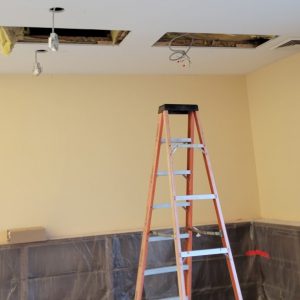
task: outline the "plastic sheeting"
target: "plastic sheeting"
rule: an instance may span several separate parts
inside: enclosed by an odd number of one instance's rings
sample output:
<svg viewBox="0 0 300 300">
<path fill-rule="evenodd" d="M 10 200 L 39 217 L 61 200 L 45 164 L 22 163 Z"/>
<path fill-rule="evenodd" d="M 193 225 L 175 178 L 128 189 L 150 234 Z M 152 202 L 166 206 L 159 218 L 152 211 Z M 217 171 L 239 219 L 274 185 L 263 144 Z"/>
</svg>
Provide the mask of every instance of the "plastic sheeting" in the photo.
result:
<svg viewBox="0 0 300 300">
<path fill-rule="evenodd" d="M 59 240 L 20 245 L 0 246 L 0 300 L 132 300 L 134 296 L 141 237 L 141 233 L 128 233 L 91 237 Z M 300 227 L 295 227 L 270 224 L 245 222 L 227 225 L 229 237 L 243 294 L 244 300 L 298 300 L 300 293 Z M 193 262 L 193 300 L 230 300 L 234 299 L 230 280 L 224 256 L 211 256 L 209 257 L 194 257 Z M 176 279 L 176 273 L 145 277 L 144 299 L 159 299 L 178 295 Z M 175 264 L 173 241 L 151 242 L 149 250 L 148 268 Z M 219 247 L 220 241 L 219 237 L 203 236 L 194 238 L 194 246 L 199 249 Z M 254 255 L 249 256 L 245 255 L 249 250 L 258 254 L 262 251 L 269 253 L 270 258 Z M 216 226 L 201 226 L 201 230 L 216 230 Z"/>
<path fill-rule="evenodd" d="M 294 226 L 279 225 L 256 222 L 253 225 L 254 240 L 256 249 L 260 249 L 267 252 L 271 258 L 257 257 L 256 259 L 260 272 L 261 280 L 260 284 L 261 288 L 261 299 L 276 300 L 296 300 L 300 299 L 300 227 Z"/>
<path fill-rule="evenodd" d="M 233 294 L 230 279 L 227 268 L 225 256 L 219 256 L 193 257 L 193 299 L 219 300 L 233 299 Z M 244 295 L 244 299 L 258 299 L 257 289 L 257 280 L 259 277 L 259 270 L 256 264 L 256 259 L 252 257 L 246 257 L 244 253 L 255 246 L 250 234 L 251 223 L 241 223 L 239 224 L 231 224 L 227 226 L 232 248 L 237 266 L 237 269 Z M 118 275 L 116 284 L 118 285 L 114 293 L 115 299 L 133 299 L 134 295 L 137 261 L 133 261 L 129 258 L 134 257 L 138 258 L 140 237 L 135 234 L 123 239 L 120 243 L 119 237 L 115 242 L 113 252 L 117 254 L 117 258 L 114 270 Z M 159 299 L 178 296 L 176 272 L 158 275 L 145 277 L 144 294 L 145 299 Z M 151 242 L 148 254 L 148 268 L 175 265 L 173 241 Z M 202 236 L 198 238 L 194 236 L 194 249 L 214 248 L 221 247 L 220 237 Z M 203 226 L 201 230 L 216 230 L 216 226 Z M 122 257 L 121 262 L 118 258 Z M 169 231 L 163 231 L 165 234 Z"/>
</svg>

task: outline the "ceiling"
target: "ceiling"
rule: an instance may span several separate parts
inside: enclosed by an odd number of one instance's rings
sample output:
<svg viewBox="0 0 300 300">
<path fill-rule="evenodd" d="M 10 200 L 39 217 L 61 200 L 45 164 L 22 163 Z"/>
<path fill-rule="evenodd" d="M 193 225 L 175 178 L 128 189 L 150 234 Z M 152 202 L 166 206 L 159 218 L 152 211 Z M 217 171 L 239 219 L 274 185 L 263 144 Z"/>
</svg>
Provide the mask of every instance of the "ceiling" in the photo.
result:
<svg viewBox="0 0 300 300">
<path fill-rule="evenodd" d="M 187 0 L 183 1 L 175 0 L 92 0 L 78 1 L 64 0 L 58 1 L 22 0 L 9 0 L 1 3 L 0 18 L 0 26 L 51 27 L 51 15 L 48 10 L 50 7 L 59 6 L 65 8 L 65 12 L 56 15 L 56 26 L 63 28 L 75 28 L 117 30 L 130 30 L 129 34 L 119 46 L 99 46 L 61 45 L 58 53 L 41 54 L 39 58 L 46 74 L 189 74 L 244 74 L 299 51 L 297 47 L 277 49 L 271 49 L 281 42 L 291 38 L 300 38 L 300 0 Z M 222 33 L 229 34 L 246 34 L 279 35 L 279 37 L 255 49 L 193 48 L 189 53 L 192 63 L 190 68 L 184 68 L 168 59 L 170 52 L 167 47 L 151 47 L 166 32 Z M 46 48 L 45 44 L 17 44 L 9 57 L 0 56 L 0 74 L 20 73 L 31 74 L 35 49 Z"/>
</svg>

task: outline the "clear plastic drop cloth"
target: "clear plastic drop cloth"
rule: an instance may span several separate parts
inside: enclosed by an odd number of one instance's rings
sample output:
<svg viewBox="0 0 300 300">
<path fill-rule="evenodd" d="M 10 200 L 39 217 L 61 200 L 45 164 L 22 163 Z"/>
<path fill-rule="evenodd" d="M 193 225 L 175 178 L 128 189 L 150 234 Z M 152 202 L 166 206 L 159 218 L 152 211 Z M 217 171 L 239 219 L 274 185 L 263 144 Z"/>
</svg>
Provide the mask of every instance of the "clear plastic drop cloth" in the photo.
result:
<svg viewBox="0 0 300 300">
<path fill-rule="evenodd" d="M 5 246 L 0 246 L 0 300 L 134 300 L 138 264 L 141 241 L 141 232 L 58 240 L 28 244 Z M 300 300 L 300 227 L 270 224 L 261 222 L 228 223 L 227 229 L 239 280 L 244 300 Z M 224 255 L 196 257 L 193 258 L 193 265 L 192 300 L 234 300 L 231 283 Z M 145 276 L 143 299 L 152 300 L 178 296 L 177 280 L 176 273 L 167 273 L 159 275 Z M 172 241 L 150 242 L 149 247 L 147 269 L 168 266 L 175 266 L 174 246 Z M 193 239 L 193 249 L 205 249 L 221 247 L 220 238 L 215 236 L 202 235 Z M 216 225 L 197 227 L 204 231 L 217 231 Z M 171 233 L 171 230 L 163 230 L 162 233 Z"/>
</svg>

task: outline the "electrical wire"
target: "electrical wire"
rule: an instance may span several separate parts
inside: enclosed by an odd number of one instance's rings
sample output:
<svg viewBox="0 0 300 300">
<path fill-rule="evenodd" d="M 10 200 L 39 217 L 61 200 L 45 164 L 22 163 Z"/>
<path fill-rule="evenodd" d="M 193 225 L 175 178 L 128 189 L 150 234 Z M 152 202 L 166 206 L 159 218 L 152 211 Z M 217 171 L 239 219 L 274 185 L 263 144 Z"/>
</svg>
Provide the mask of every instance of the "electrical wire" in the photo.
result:
<svg viewBox="0 0 300 300">
<path fill-rule="evenodd" d="M 55 23 L 55 16 L 54 16 L 56 11 L 56 7 L 55 6 L 52 10 L 52 33 L 54 33 Z"/>
<path fill-rule="evenodd" d="M 186 33 L 183 34 L 175 37 L 169 42 L 169 49 L 172 53 L 169 56 L 169 60 L 173 62 L 181 63 L 183 67 L 186 67 L 188 64 L 188 67 L 190 67 L 191 61 L 191 59 L 188 53 L 193 45 L 194 39 L 190 34 Z M 179 47 L 172 44 L 178 39 L 182 38 L 185 37 L 186 37 L 191 40 L 190 41 L 189 45 L 186 46 L 186 49 L 176 49 L 173 47 Z"/>
</svg>

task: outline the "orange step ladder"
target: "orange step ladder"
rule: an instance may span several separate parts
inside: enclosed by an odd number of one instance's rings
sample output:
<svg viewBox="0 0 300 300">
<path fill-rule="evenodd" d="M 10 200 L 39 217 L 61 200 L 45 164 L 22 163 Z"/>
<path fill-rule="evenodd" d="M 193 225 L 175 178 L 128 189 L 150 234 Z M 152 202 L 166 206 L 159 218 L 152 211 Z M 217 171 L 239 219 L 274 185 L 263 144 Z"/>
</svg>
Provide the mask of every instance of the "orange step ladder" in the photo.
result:
<svg viewBox="0 0 300 300">
<path fill-rule="evenodd" d="M 243 300 L 228 237 L 222 213 L 218 194 L 209 158 L 203 137 L 203 133 L 197 116 L 198 106 L 194 105 L 166 104 L 159 107 L 159 111 L 158 124 L 155 147 L 155 157 L 150 182 L 145 221 L 141 246 L 135 296 L 135 300 L 142 300 L 145 276 L 152 276 L 165 273 L 173 272 L 177 272 L 177 279 L 179 296 L 164 299 L 169 299 L 192 300 L 192 257 L 199 256 L 205 256 L 223 254 L 226 258 L 227 266 L 230 276 L 234 294 L 235 300 Z M 147 269 L 148 243 L 157 240 L 161 241 L 173 239 L 174 241 L 176 265 L 150 269 Z M 202 232 L 193 226 L 192 220 L 193 214 L 193 201 L 198 201 L 209 200 L 213 201 L 219 228 L 219 232 Z M 194 152 L 199 149 L 204 159 L 204 163 L 210 189 L 210 194 L 203 194 L 197 195 L 193 194 L 194 176 Z M 151 230 L 151 222 L 153 209 L 158 209 L 160 208 L 170 208 L 172 212 L 172 224 L 173 234 L 169 236 Z M 218 248 L 201 250 L 194 250 L 192 245 L 193 237 L 193 233 L 213 235 L 219 235 L 222 242 L 222 248 Z M 169 114 L 187 115 L 188 119 L 188 130 L 186 138 L 171 138 L 169 119 Z M 168 176 L 170 193 L 170 203 L 154 204 L 154 200 L 157 180 L 157 176 Z M 177 148 L 183 148 L 187 150 L 187 170 L 182 170 L 176 171 L 173 167 L 173 157 Z M 183 175 L 186 179 L 186 195 L 177 195 L 176 190 L 174 176 Z M 158 171 L 161 145 L 166 144 L 167 159 L 168 171 Z M 180 227 L 177 207 L 181 207 L 185 209 L 185 222 L 184 233 L 180 233 Z M 199 144 L 195 144 L 195 130 L 199 140 Z M 185 240 L 182 247 L 181 239 Z M 163 131 L 165 131 L 165 136 L 163 139 Z"/>
</svg>

